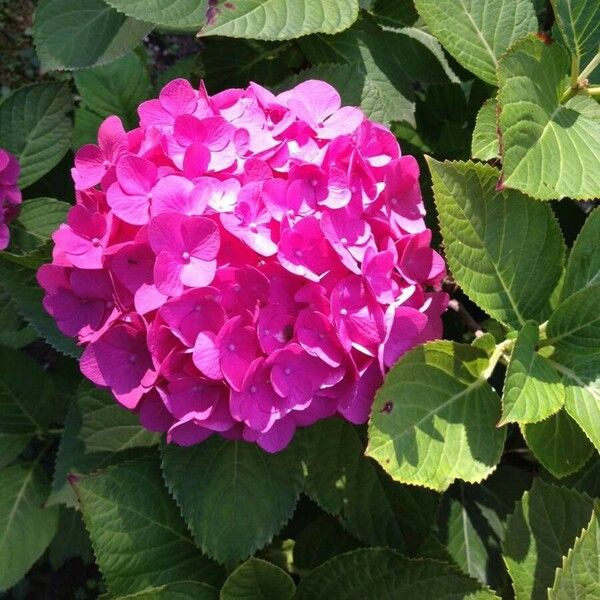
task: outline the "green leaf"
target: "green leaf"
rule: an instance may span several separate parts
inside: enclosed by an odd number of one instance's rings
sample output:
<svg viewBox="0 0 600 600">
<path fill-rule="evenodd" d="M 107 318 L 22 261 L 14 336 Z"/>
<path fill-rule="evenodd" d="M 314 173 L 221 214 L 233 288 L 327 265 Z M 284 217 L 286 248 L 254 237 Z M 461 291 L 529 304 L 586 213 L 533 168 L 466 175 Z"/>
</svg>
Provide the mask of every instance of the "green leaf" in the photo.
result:
<svg viewBox="0 0 600 600">
<path fill-rule="evenodd" d="M 129 129 L 136 127 L 138 123 L 137 108 L 141 102 L 151 97 L 153 93 L 150 77 L 145 64 L 137 54 L 129 53 L 111 64 L 77 72 L 74 77 L 77 87 L 82 99 L 82 106 L 77 110 L 90 111 L 100 118 L 105 118 L 111 115 L 118 115 L 123 119 L 125 127 Z"/>
<path fill-rule="evenodd" d="M 477 483 L 492 473 L 500 459 L 506 433 L 505 429 L 496 427 L 500 414 L 500 399 L 482 375 L 489 362 L 486 352 L 476 347 L 445 341 L 427 343 L 404 355 L 388 374 L 384 384 L 377 393 L 369 421 L 369 442 L 366 454 L 376 460 L 397 481 L 426 487 L 440 491 L 446 490 L 456 478 Z"/>
<path fill-rule="evenodd" d="M 530 491 L 525 493 L 515 512 L 508 520 L 503 548 L 505 561 L 512 580 L 517 600 L 525 599 L 538 600 L 547 600 L 547 588 L 552 584 L 556 568 L 561 565 L 563 556 L 573 544 L 575 538 L 588 523 L 591 515 L 593 504 L 590 498 L 573 490 L 547 484 L 537 478 Z"/>
<path fill-rule="evenodd" d="M 188 448 L 168 445 L 163 448 L 163 469 L 165 478 L 197 542 L 205 553 L 223 563 L 229 563 L 248 556 L 271 540 L 292 515 L 302 486 L 301 452 L 296 442 L 281 452 L 271 455 L 252 444 L 213 437 L 201 444 Z"/>
<path fill-rule="evenodd" d="M 590 523 L 576 540 L 573 547 L 563 561 L 562 568 L 557 569 L 553 587 L 548 593 L 549 600 L 572 600 L 578 598 L 587 599 L 600 598 L 600 562 L 598 558 L 600 554 L 600 529 L 598 525 L 598 514 L 597 509 L 593 511 Z"/>
<path fill-rule="evenodd" d="M 206 39 L 201 56 L 204 73 L 204 80 L 210 93 L 217 92 L 229 87 L 246 87 L 249 81 L 253 81 L 265 86 L 272 86 L 281 82 L 290 73 L 290 68 L 300 68 L 304 61 L 302 54 L 294 42 L 277 43 L 271 42 L 262 42 L 251 40 L 235 40 L 224 38 Z"/>
<path fill-rule="evenodd" d="M 124 14 L 134 18 L 161 26 L 178 29 L 196 29 L 206 22 L 208 0 L 106 0 L 106 3 Z"/>
<path fill-rule="evenodd" d="M 565 390 L 561 382 L 561 375 L 556 371 L 548 360 L 535 351 L 539 340 L 539 328 L 535 322 L 529 321 L 524 325 L 517 338 L 510 360 L 505 380 L 502 399 L 503 407 L 503 414 L 499 425 L 504 425 L 508 423 L 533 423 L 544 420 L 561 409 L 565 401 Z"/>
<path fill-rule="evenodd" d="M 584 468 L 563 480 L 562 484 L 566 486 L 585 493 L 594 498 L 600 499 L 600 457 L 596 452 L 594 457 L 586 464 Z"/>
<path fill-rule="evenodd" d="M 496 98 L 489 98 L 483 105 L 479 111 L 476 120 L 475 127 L 473 132 L 471 152 L 473 158 L 485 161 L 489 161 L 497 159 L 500 154 L 500 148 L 498 136 L 497 114 L 498 104 Z"/>
<path fill-rule="evenodd" d="M 234 3 L 219 5 L 199 34 L 204 36 L 211 35 L 268 40 L 280 40 L 291 39 L 314 33 L 334 34 L 349 28 L 358 16 L 358 0 L 238 0 Z"/>
<path fill-rule="evenodd" d="M 594 450 L 593 446 L 576 423 L 564 409 L 543 421 L 522 427 L 522 432 L 529 448 L 544 467 L 558 479 L 577 471 L 587 462 Z"/>
<path fill-rule="evenodd" d="M 375 0 L 369 11 L 382 26 L 392 27 L 397 29 L 413 25 L 417 21 L 419 16 L 415 8 L 412 0 Z"/>
<path fill-rule="evenodd" d="M 551 0 L 556 22 L 566 44 L 571 53 L 578 57 L 581 70 L 589 63 L 596 53 L 600 52 L 600 4 L 593 0 Z"/>
<path fill-rule="evenodd" d="M 438 519 L 438 537 L 448 553 L 464 572 L 499 591 L 506 587 L 508 577 L 502 560 L 501 547 L 507 518 L 514 510 L 514 506 L 531 483 L 531 475 L 523 470 L 503 465 L 482 485 L 472 485 L 458 482 L 452 486 L 444 496 Z"/>
<path fill-rule="evenodd" d="M 349 30 L 335 36 L 314 35 L 300 40 L 300 46 L 314 67 L 284 82 L 286 89 L 300 80 L 312 78 L 323 78 L 339 90 L 346 103 L 360 105 L 370 119 L 387 124 L 396 121 L 405 121 L 414 126 L 414 102 L 413 81 L 424 87 L 433 83 L 446 83 L 457 79 L 446 63 L 441 47 L 434 37 L 412 27 L 396 31 L 385 31 L 370 21 L 362 21 Z M 330 63 L 340 63 L 350 65 L 344 69 Z"/>
<path fill-rule="evenodd" d="M 496 70 L 498 59 L 514 42 L 528 33 L 538 31 L 537 19 L 531 0 L 415 0 L 416 7 L 431 29 L 432 33 L 439 39 L 444 46 L 463 66 L 488 83 L 497 85 Z"/>
<path fill-rule="evenodd" d="M 574 355 L 587 356 L 591 354 L 600 354 L 600 348 L 598 342 L 600 338 L 600 312 L 599 308 L 600 296 L 600 282 L 587 287 L 573 294 L 560 304 L 549 320 L 546 329 L 547 338 L 543 344 L 554 346 L 559 350 Z"/>
<path fill-rule="evenodd" d="M 97 144 L 98 130 L 104 118 L 98 115 L 84 106 L 80 106 L 76 108 L 74 116 L 74 127 L 72 143 L 72 149 L 77 150 L 82 146 L 88 144 Z"/>
<path fill-rule="evenodd" d="M 47 496 L 48 486 L 42 471 L 38 466 L 15 465 L 0 471 L 0 542 L 0 592 L 10 588 L 20 580 L 42 554 L 52 539 L 57 529 L 58 515 L 58 508 L 43 508 L 43 504 Z"/>
<path fill-rule="evenodd" d="M 327 600 L 396 600 L 400 598 L 419 598 L 484 600 L 498 598 L 489 590 L 484 590 L 478 582 L 459 572 L 455 567 L 440 561 L 428 559 L 411 560 L 390 549 L 378 548 L 364 548 L 334 557 L 302 578 L 297 590 L 296 600 L 313 600 L 317 598 L 327 598 Z"/>
<path fill-rule="evenodd" d="M 346 532 L 335 518 L 328 515 L 323 515 L 310 523 L 296 536 L 293 551 L 293 563 L 296 568 L 308 571 L 312 570 L 324 562 L 337 555 L 357 548 L 362 544 Z"/>
<path fill-rule="evenodd" d="M 84 563 L 89 563 L 92 559 L 92 551 L 89 536 L 86 530 L 79 512 L 72 508 L 59 507 L 59 518 L 57 532 L 48 549 L 48 559 L 53 569 L 58 570 L 69 558 L 80 557 Z"/>
<path fill-rule="evenodd" d="M 139 44 L 152 28 L 152 24 L 142 22 L 129 18 L 110 7 L 102 0 L 40 0 L 37 8 L 34 29 L 34 43 L 44 71 L 71 69 L 80 69 L 108 63 L 117 59 Z"/>
<path fill-rule="evenodd" d="M 587 218 L 573 246 L 568 260 L 564 282 L 561 293 L 561 299 L 565 299 L 577 291 L 600 282 L 600 254 L 597 250 L 597 245 L 600 238 L 600 209 L 595 209 Z"/>
<path fill-rule="evenodd" d="M 221 569 L 201 554 L 196 547 L 176 506 L 165 488 L 157 458 L 151 456 L 109 467 L 105 470 L 77 481 L 75 485 L 80 500 L 84 521 L 89 532 L 96 559 L 110 592 L 114 595 L 134 593 L 152 587 L 189 580 L 218 584 L 222 577 Z"/>
<path fill-rule="evenodd" d="M 11 225 L 11 247 L 18 248 L 21 253 L 31 252 L 48 243 L 52 234 L 66 219 L 67 213 L 70 207 L 68 203 L 50 198 L 36 198 L 23 202 L 19 216 Z"/>
<path fill-rule="evenodd" d="M 20 351 L 0 347 L 0 432 L 8 434 L 32 434 L 44 432 L 52 417 L 52 402 L 54 387 L 51 379 L 38 363 Z"/>
<path fill-rule="evenodd" d="M 18 157 L 21 167 L 19 186 L 25 188 L 39 179 L 58 164 L 69 148 L 72 126 L 68 113 L 72 110 L 72 96 L 66 83 L 40 83 L 19 88 L 4 99 L 0 105 L 0 146 L 10 151 Z"/>
<path fill-rule="evenodd" d="M 10 295 L 4 292 L 0 289 L 0 346 L 4 346 L 15 349 L 19 349 L 34 341 L 37 337 L 36 333 L 25 323 L 19 314 L 15 305 L 10 298 Z"/>
<path fill-rule="evenodd" d="M 52 317 L 46 313 L 42 305 L 43 293 L 36 281 L 35 273 L 25 267 L 14 264 L 6 260 L 3 252 L 0 256 L 0 280 L 4 289 L 9 293 L 19 313 L 45 341 L 58 351 L 68 356 L 79 358 L 81 351 L 72 339 L 65 336 L 59 331 Z"/>
<path fill-rule="evenodd" d="M 562 105 L 561 100 L 566 88 L 566 75 L 571 61 L 567 52 L 559 43 L 546 44 L 535 36 L 520 41 L 501 59 L 498 69 L 499 87 L 498 98 L 500 109 L 499 126 L 502 138 L 503 182 L 506 187 L 518 189 L 535 198 L 544 200 L 568 197 L 576 199 L 592 199 L 597 197 L 600 186 L 600 171 L 597 167 L 597 158 L 600 153 L 600 106 L 591 96 L 577 95 Z"/>
<path fill-rule="evenodd" d="M 558 354 L 554 365 L 563 375 L 563 383 L 566 387 L 566 393 L 565 408 L 569 414 L 577 423 L 597 449 L 600 450 L 600 353 L 588 358 L 588 357 L 573 355 L 562 355 Z"/>
<path fill-rule="evenodd" d="M 306 478 L 305 492 L 327 512 L 339 517 L 344 529 L 368 545 L 393 547 L 404 552 L 414 552 L 429 534 L 434 521 L 438 503 L 436 495 L 429 491 L 396 484 L 371 461 L 363 456 L 364 447 L 355 428 L 349 423 L 340 419 L 332 419 L 317 423 L 304 431 L 306 452 L 305 457 Z"/>
<path fill-rule="evenodd" d="M 231 573 L 225 582 L 220 594 L 220 600 L 291 600 L 295 591 L 295 584 L 289 575 L 277 566 L 263 560 L 255 558 L 250 558 Z"/>
<path fill-rule="evenodd" d="M 73 506 L 76 502 L 76 497 L 68 481 L 69 475 L 84 475 L 127 456 L 127 451 L 137 448 L 144 448 L 158 444 L 160 436 L 142 428 L 136 415 L 127 411 L 107 392 L 93 387 L 86 382 L 79 386 L 75 400 L 70 406 L 56 459 L 52 493 L 48 501 L 51 504 L 61 502 Z"/>
<path fill-rule="evenodd" d="M 25 448 L 32 437 L 28 434 L 20 434 L 0 433 L 0 469 L 1 469 L 10 464 Z"/>
<path fill-rule="evenodd" d="M 120 596 L 115 600 L 218 600 L 219 594 L 217 589 L 205 583 L 190 581 L 183 581 L 163 586 L 151 588 L 138 593 Z"/>
<path fill-rule="evenodd" d="M 559 226 L 549 206 L 534 201 L 515 191 L 499 191 L 496 186 L 500 175 L 498 170 L 488 165 L 465 162 L 439 162 L 429 159 L 434 194 L 449 267 L 464 292 L 492 317 L 517 330 L 528 320 L 540 317 L 561 275 L 565 250 Z"/>
</svg>

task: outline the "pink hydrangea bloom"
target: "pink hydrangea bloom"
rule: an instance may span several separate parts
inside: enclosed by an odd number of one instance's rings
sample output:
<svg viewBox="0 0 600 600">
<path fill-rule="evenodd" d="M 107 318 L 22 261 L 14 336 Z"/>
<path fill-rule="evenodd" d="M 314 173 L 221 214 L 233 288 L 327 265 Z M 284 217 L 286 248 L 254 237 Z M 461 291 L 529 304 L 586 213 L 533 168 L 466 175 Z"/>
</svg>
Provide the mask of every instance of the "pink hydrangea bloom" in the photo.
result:
<svg viewBox="0 0 600 600">
<path fill-rule="evenodd" d="M 8 226 L 13 219 L 19 214 L 19 207 L 22 201 L 22 196 L 17 184 L 20 172 L 20 166 L 15 156 L 0 147 L 0 251 L 4 250 L 8 247 L 10 238 Z"/>
<path fill-rule="evenodd" d="M 286 447 L 297 429 L 336 414 L 356 424 L 367 420 L 374 395 L 388 369 L 414 345 L 441 336 L 441 317 L 448 299 L 439 289 L 446 270 L 442 259 L 430 246 L 432 233 L 426 228 L 416 160 L 402 155 L 396 139 L 386 128 L 365 118 L 359 108 L 343 107 L 334 87 L 313 79 L 277 96 L 257 84 L 209 96 L 203 85 L 196 91 L 186 80 L 174 80 L 154 99 L 139 106 L 140 128 L 126 133 L 118 117 L 110 117 L 100 127 L 97 145 L 84 146 L 76 155 L 73 173 L 78 201 L 54 235 L 53 263 L 40 268 L 37 278 L 45 291 L 44 305 L 62 331 L 84 345 L 81 372 L 97 385 L 110 390 L 122 406 L 139 414 L 142 425 L 151 430 L 166 432 L 168 442 L 186 445 L 199 443 L 214 434 L 255 443 L 270 453 Z M 0 192 L 16 205 L 14 182 L 1 174 L 15 167 L 0 153 Z"/>
</svg>

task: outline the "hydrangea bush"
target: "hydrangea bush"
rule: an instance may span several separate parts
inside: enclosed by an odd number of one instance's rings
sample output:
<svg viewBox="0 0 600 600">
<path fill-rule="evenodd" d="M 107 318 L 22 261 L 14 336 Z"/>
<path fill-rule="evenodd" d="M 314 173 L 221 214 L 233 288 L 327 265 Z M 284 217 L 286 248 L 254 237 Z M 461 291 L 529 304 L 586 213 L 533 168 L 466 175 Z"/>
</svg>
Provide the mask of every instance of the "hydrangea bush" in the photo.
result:
<svg viewBox="0 0 600 600">
<path fill-rule="evenodd" d="M 595 0 L 152 0 L 43 0 L 0 8 L 0 42 L 23 66 L 1 63 L 11 74 L 0 90 L 0 595 L 10 598 L 361 600 L 455 598 L 545 600 L 600 597 L 598 513 L 600 456 L 600 251 L 600 4 Z M 9 90 L 18 73 L 26 85 Z"/>
</svg>

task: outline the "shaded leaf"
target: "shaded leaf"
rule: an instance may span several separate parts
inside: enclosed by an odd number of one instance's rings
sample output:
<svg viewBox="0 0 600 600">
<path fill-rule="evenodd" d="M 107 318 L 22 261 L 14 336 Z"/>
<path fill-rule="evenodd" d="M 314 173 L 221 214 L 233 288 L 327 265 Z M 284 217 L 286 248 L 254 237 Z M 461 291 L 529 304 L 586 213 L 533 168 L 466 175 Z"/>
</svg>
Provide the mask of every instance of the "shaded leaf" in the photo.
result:
<svg viewBox="0 0 600 600">
<path fill-rule="evenodd" d="M 152 28 L 151 24 L 129 18 L 110 7 L 102 0 L 41 0 L 37 6 L 34 29 L 34 43 L 44 71 L 71 69 L 79 69 L 108 63 L 120 57 L 139 44 L 144 37 Z"/>
<path fill-rule="evenodd" d="M 107 0 L 107 4 L 128 16 L 159 25 L 182 29 L 195 29 L 205 23 L 208 4 L 208 0 Z"/>
<path fill-rule="evenodd" d="M 216 588 L 205 583 L 190 581 L 182 581 L 175 583 L 163 586 L 151 588 L 141 592 L 124 596 L 120 596 L 115 600 L 217 600 L 219 596 L 219 592 Z"/>
<path fill-rule="evenodd" d="M 558 479 L 577 471 L 587 462 L 593 452 L 594 448 L 581 429 L 565 410 L 562 410 L 543 421 L 522 427 L 522 432 L 529 448 L 544 467 Z"/>
<path fill-rule="evenodd" d="M 57 529 L 58 515 L 58 508 L 42 508 L 49 489 L 42 470 L 37 466 L 14 465 L 0 471 L 0 543 L 0 592 L 10 588 L 20 580 L 42 554 L 52 539 Z"/>
<path fill-rule="evenodd" d="M 277 566 L 263 560 L 255 558 L 250 558 L 229 575 L 220 593 L 220 600 L 291 600 L 295 591 L 295 584 L 289 575 Z"/>
<path fill-rule="evenodd" d="M 547 484 L 537 478 L 530 491 L 525 493 L 514 514 L 509 518 L 503 546 L 505 562 L 512 579 L 517 600 L 525 599 L 538 600 L 547 600 L 547 588 L 553 584 L 555 569 L 562 564 L 562 558 L 573 544 L 575 538 L 588 523 L 592 512 L 592 500 L 587 496 L 566 488 Z"/>
<path fill-rule="evenodd" d="M 434 522 L 438 501 L 436 495 L 429 491 L 396 484 L 371 461 L 363 456 L 364 447 L 354 427 L 342 419 L 331 419 L 314 424 L 303 432 L 307 452 L 305 456 L 307 474 L 305 486 L 306 493 L 326 511 L 339 517 L 344 529 L 367 544 L 377 546 L 389 546 L 405 552 L 414 552 L 428 535 Z"/>
<path fill-rule="evenodd" d="M 277 454 L 268 454 L 253 444 L 214 437 L 198 445 L 187 448 L 170 445 L 163 447 L 163 469 L 165 478 L 197 542 L 205 553 L 223 563 L 229 563 L 248 556 L 267 543 L 283 526 L 292 515 L 302 487 L 302 474 L 300 450 L 296 442 Z"/>
<path fill-rule="evenodd" d="M 149 588 L 186 580 L 217 584 L 222 580 L 222 571 L 218 566 L 202 555 L 196 547 L 176 506 L 165 488 L 157 457 L 151 456 L 112 466 L 103 471 L 75 482 L 85 524 L 89 532 L 96 559 L 111 594 L 122 595 L 143 591 Z"/>
<path fill-rule="evenodd" d="M 79 512 L 72 508 L 59 507 L 59 520 L 56 534 L 49 547 L 48 552 L 48 559 L 53 569 L 57 571 L 69 558 L 79 557 L 86 563 L 90 562 L 93 557 L 89 536 L 86 530 Z"/>
<path fill-rule="evenodd" d="M 72 98 L 68 85 L 61 83 L 39 83 L 19 88 L 13 92 L 0 103 L 0 146 L 10 151 L 18 157 L 21 168 L 19 183 L 20 187 L 25 188 L 39 179 L 58 164 L 70 146 L 72 123 L 68 115 L 72 108 Z"/>
</svg>

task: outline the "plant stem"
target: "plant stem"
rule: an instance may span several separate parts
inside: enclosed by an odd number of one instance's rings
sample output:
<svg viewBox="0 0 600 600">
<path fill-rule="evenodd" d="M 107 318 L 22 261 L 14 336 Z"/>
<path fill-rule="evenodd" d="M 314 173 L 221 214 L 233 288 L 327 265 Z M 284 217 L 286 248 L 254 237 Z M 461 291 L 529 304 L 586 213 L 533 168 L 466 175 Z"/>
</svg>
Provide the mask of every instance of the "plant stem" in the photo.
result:
<svg viewBox="0 0 600 600">
<path fill-rule="evenodd" d="M 594 96 L 600 95 L 600 86 L 593 86 L 586 89 L 586 92 L 591 95 Z"/>
<path fill-rule="evenodd" d="M 481 326 L 466 309 L 459 301 L 455 299 L 451 299 L 448 303 L 448 308 L 455 311 L 461 319 L 466 326 L 473 332 L 476 338 L 484 334 Z"/>
<path fill-rule="evenodd" d="M 590 62 L 584 69 L 579 76 L 579 82 L 582 84 L 600 63 L 600 50 Z"/>
<path fill-rule="evenodd" d="M 579 90 L 579 71 L 580 63 L 578 55 L 573 54 L 571 58 L 570 88 L 575 91 Z"/>
<path fill-rule="evenodd" d="M 515 343 L 515 339 L 506 339 L 501 344 L 497 344 L 489 359 L 489 363 L 486 369 L 482 372 L 481 377 L 487 380 L 490 378 L 497 364 L 506 352 L 512 350 Z"/>
</svg>

